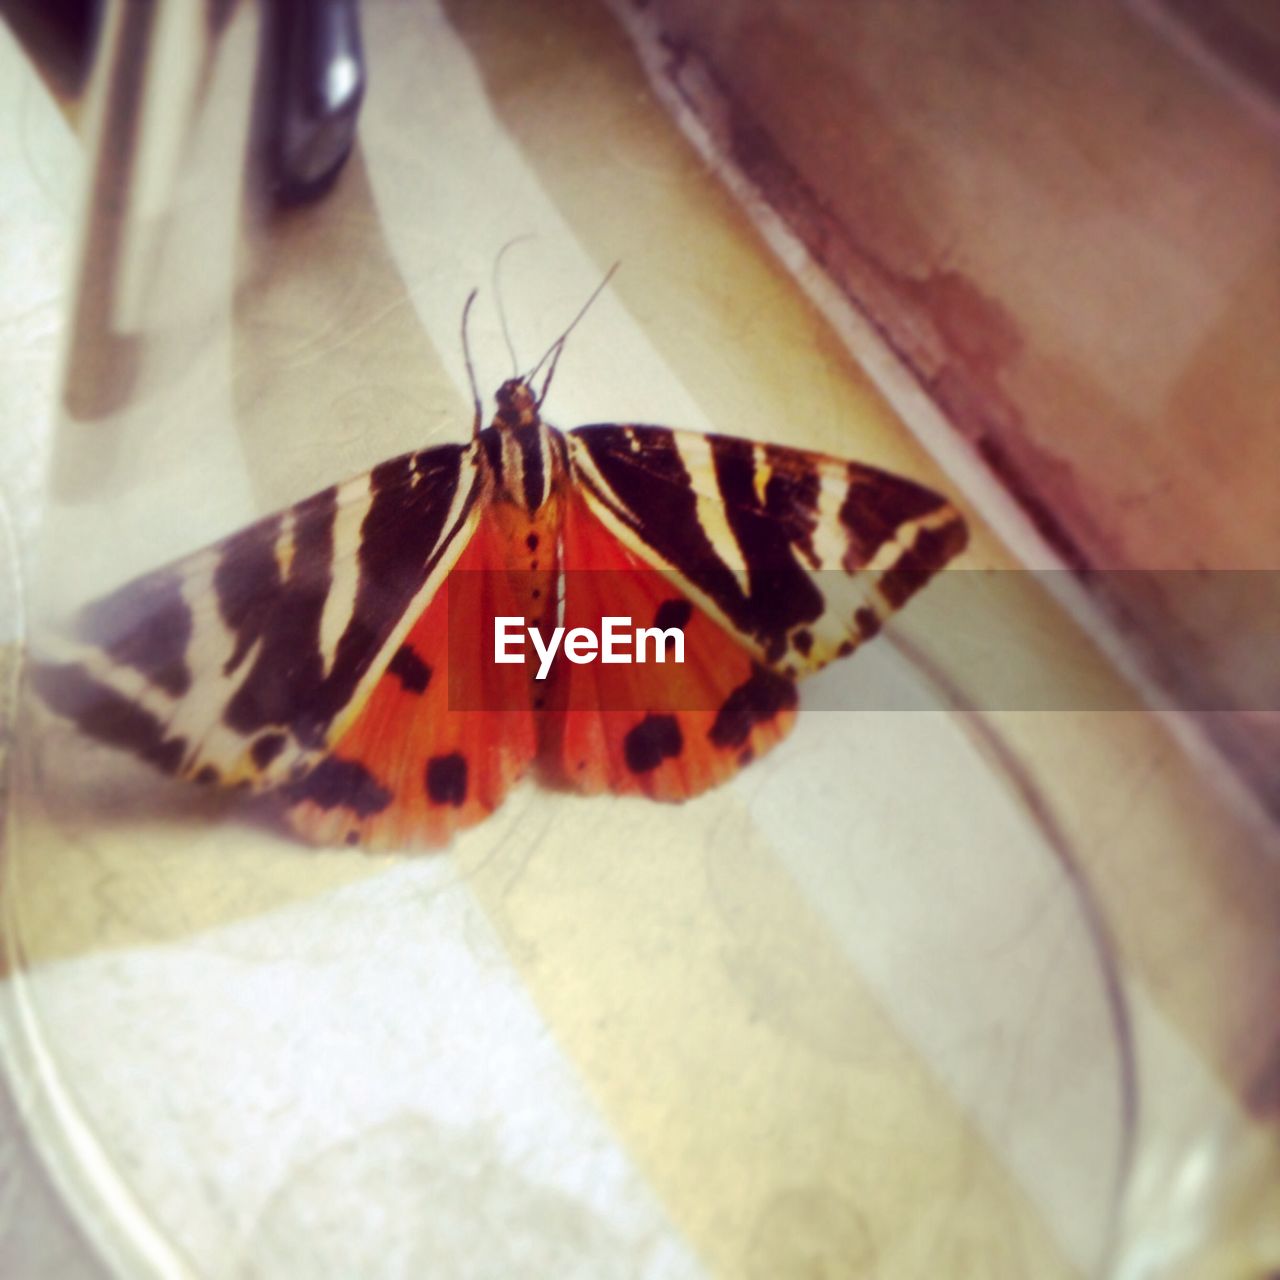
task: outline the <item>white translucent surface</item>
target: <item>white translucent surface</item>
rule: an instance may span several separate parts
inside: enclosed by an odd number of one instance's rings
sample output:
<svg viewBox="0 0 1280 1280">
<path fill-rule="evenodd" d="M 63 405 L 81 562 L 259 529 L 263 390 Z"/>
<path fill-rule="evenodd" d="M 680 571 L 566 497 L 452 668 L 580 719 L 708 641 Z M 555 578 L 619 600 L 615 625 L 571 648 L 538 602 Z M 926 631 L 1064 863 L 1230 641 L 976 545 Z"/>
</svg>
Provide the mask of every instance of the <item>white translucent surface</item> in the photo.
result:
<svg viewBox="0 0 1280 1280">
<path fill-rule="evenodd" d="M 12 1070 L 36 1099 L 35 1130 L 64 1188 L 106 1249 L 132 1274 L 265 1275 L 798 1275 L 812 1272 L 1036 1278 L 1087 1274 L 1113 1243 L 1116 1173 L 1125 1151 L 1121 1049 L 1104 982 L 1113 955 L 1090 930 L 1083 897 L 1017 779 L 1050 796 L 1085 875 L 1133 865 L 1105 902 L 1144 964 L 1143 892 L 1179 897 L 1165 870 L 1237 839 L 1190 778 L 1155 727 L 1136 716 L 954 717 L 949 711 L 825 713 L 823 683 L 932 692 L 902 654 L 883 642 L 811 683 L 793 737 L 726 786 L 682 807 L 518 789 L 497 814 L 440 854 L 381 858 L 301 848 L 233 799 L 172 785 L 28 707 L 5 868 Z M 181 142 L 148 151 L 178 169 L 148 174 L 118 321 L 135 369 L 118 406 L 61 418 L 36 603 L 52 613 L 397 452 L 466 436 L 471 424 L 458 320 L 469 289 L 486 287 L 471 338 L 485 388 L 509 371 L 487 281 L 502 244 L 533 232 L 507 255 L 502 296 L 522 360 L 552 340 L 616 258 L 624 267 L 570 342 L 546 412 L 559 425 L 621 418 L 716 429 L 859 457 L 947 486 L 653 104 L 618 32 L 596 8 L 365 5 L 372 77 L 357 156 L 325 202 L 272 219 L 240 189 L 256 31 L 247 5 L 209 52 L 209 79 Z M 1136 1227 L 1166 1229 L 1171 1171 L 1236 1109 L 1204 1059 L 1213 1041 L 1182 1004 L 1153 1005 L 1127 968 L 1122 975 L 1142 1065 Z M 974 516 L 974 566 L 1010 565 Z M 1048 601 L 1034 621 L 1081 643 Z M 945 666 L 946 635 L 914 638 Z"/>
</svg>

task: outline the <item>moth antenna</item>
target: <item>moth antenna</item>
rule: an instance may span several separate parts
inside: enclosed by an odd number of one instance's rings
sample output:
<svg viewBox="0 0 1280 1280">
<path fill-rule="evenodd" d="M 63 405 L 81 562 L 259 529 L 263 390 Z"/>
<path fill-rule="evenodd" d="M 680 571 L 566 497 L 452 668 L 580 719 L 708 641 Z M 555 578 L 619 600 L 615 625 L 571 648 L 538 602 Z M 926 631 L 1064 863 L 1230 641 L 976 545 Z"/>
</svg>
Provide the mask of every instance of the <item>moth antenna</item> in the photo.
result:
<svg viewBox="0 0 1280 1280">
<path fill-rule="evenodd" d="M 566 337 L 562 336 L 553 346 L 551 357 L 541 391 L 537 396 L 536 403 L 540 410 L 548 392 L 558 364 L 559 359 L 565 347 Z"/>
<path fill-rule="evenodd" d="M 547 393 L 560 355 L 569 336 L 611 280 L 619 268 L 621 262 L 615 261 L 575 316 L 559 336 L 553 342 L 538 362 L 525 376 L 525 381 L 531 381 L 550 359 L 550 367 L 537 403 L 540 406 Z"/>
<path fill-rule="evenodd" d="M 471 309 L 478 295 L 478 289 L 473 288 L 466 300 L 462 314 L 461 329 L 462 347 L 471 390 L 473 395 L 474 413 L 473 436 L 477 436 L 481 430 L 482 414 L 482 406 L 468 340 L 468 322 Z"/>
<path fill-rule="evenodd" d="M 526 233 L 509 240 L 500 248 L 495 258 L 492 274 L 492 285 L 502 333 L 511 360 L 513 377 L 519 377 L 518 361 L 508 326 L 507 317 L 501 294 L 500 281 L 500 269 L 504 256 L 513 246 L 534 239 L 534 233 Z"/>
</svg>

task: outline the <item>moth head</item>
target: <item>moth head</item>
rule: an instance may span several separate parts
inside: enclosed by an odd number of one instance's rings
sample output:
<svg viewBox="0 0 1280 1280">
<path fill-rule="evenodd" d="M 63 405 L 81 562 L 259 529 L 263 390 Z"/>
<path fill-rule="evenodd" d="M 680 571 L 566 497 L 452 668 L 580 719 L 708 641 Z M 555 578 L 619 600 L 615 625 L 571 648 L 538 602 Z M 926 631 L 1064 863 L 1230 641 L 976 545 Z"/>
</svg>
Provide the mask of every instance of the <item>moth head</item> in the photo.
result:
<svg viewBox="0 0 1280 1280">
<path fill-rule="evenodd" d="M 496 410 L 493 426 L 516 428 L 536 426 L 540 421 L 539 400 L 529 382 L 524 377 L 514 377 L 501 384 L 496 393 Z"/>
</svg>

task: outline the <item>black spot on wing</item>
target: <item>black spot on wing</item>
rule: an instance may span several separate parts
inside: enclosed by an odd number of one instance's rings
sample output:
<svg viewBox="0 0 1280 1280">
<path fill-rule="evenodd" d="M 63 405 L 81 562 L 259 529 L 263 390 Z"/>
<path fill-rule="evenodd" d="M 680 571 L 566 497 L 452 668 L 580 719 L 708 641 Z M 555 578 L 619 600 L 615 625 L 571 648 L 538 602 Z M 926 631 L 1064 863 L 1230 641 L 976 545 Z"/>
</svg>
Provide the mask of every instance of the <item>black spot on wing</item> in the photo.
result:
<svg viewBox="0 0 1280 1280">
<path fill-rule="evenodd" d="M 264 770 L 277 758 L 286 745 L 285 734 L 268 732 L 255 739 L 251 748 L 251 756 L 255 764 L 259 769 Z"/>
<path fill-rule="evenodd" d="M 813 644 L 813 636 L 811 631 L 806 628 L 801 628 L 793 635 L 793 645 L 802 656 L 806 656 L 811 652 Z"/>
<path fill-rule="evenodd" d="M 678 721 L 671 715 L 649 714 L 631 729 L 624 738 L 624 759 L 629 770 L 634 773 L 645 773 L 657 768 L 664 760 L 678 756 L 683 748 L 683 738 Z"/>
<path fill-rule="evenodd" d="M 683 630 L 691 619 L 692 613 L 692 604 L 686 599 L 671 599 L 663 602 L 659 607 L 655 615 L 654 626 L 662 630 L 675 629 Z"/>
<path fill-rule="evenodd" d="M 526 545 L 529 551 L 535 551 L 539 545 L 539 535 L 535 532 L 529 532 L 526 537 Z"/>
<path fill-rule="evenodd" d="M 206 764 L 199 769 L 192 779 L 194 783 L 204 786 L 216 784 L 220 779 L 220 772 L 216 767 L 210 764 Z"/>
<path fill-rule="evenodd" d="M 424 783 L 427 796 L 433 804 L 460 807 L 466 799 L 468 782 L 468 771 L 466 759 L 459 753 L 456 752 L 431 758 L 427 763 L 424 776 Z"/>
<path fill-rule="evenodd" d="M 432 668 L 420 658 L 412 646 L 406 643 L 399 648 L 387 668 L 388 673 L 398 678 L 405 691 L 415 694 L 422 694 L 427 688 L 433 674 Z"/>
<path fill-rule="evenodd" d="M 185 657 L 193 629 L 192 613 L 182 594 L 182 577 L 174 571 L 164 570 L 144 577 L 83 608 L 78 622 L 82 636 L 104 650 L 114 661 L 139 672 L 170 695 L 178 697 L 186 693 L 192 681 Z"/>
<path fill-rule="evenodd" d="M 795 706 L 797 701 L 795 686 L 791 681 L 758 665 L 750 677 L 730 693 L 718 711 L 708 735 L 713 745 L 723 748 L 741 748 L 746 744 L 754 727 L 767 722 Z"/>
<path fill-rule="evenodd" d="M 97 681 L 79 664 L 36 665 L 32 669 L 31 678 L 36 691 L 52 710 L 76 724 L 86 735 L 117 748 L 128 751 L 166 773 L 176 773 L 188 747 L 185 738 L 167 736 L 165 727 L 154 715 L 109 687 Z"/>
<path fill-rule="evenodd" d="M 881 628 L 881 622 L 875 611 L 869 607 L 863 606 L 857 609 L 854 616 L 854 621 L 863 640 L 868 640 L 877 635 Z M 852 652 L 853 646 L 846 641 L 841 647 L 840 656 L 845 656 L 847 652 Z M 847 651 L 844 645 L 848 645 Z"/>
<path fill-rule="evenodd" d="M 391 802 L 391 792 L 380 785 L 365 766 L 356 761 L 329 756 L 303 777 L 286 788 L 284 793 L 291 803 L 310 802 L 323 809 L 345 808 L 360 818 L 371 817 L 385 810 Z"/>
</svg>

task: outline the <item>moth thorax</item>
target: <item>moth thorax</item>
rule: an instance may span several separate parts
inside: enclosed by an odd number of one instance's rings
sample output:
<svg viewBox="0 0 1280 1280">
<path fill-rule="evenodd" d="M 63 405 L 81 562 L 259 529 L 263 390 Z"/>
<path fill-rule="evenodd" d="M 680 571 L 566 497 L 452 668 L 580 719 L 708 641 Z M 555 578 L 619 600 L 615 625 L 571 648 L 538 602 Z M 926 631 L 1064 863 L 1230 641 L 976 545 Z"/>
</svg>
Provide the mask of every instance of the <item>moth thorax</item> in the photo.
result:
<svg viewBox="0 0 1280 1280">
<path fill-rule="evenodd" d="M 556 490 L 563 464 L 557 444 L 557 433 L 539 420 L 530 425 L 512 426 L 497 423 L 493 433 L 498 443 L 495 459 L 499 491 L 506 500 L 533 516 L 539 512 Z"/>
</svg>

